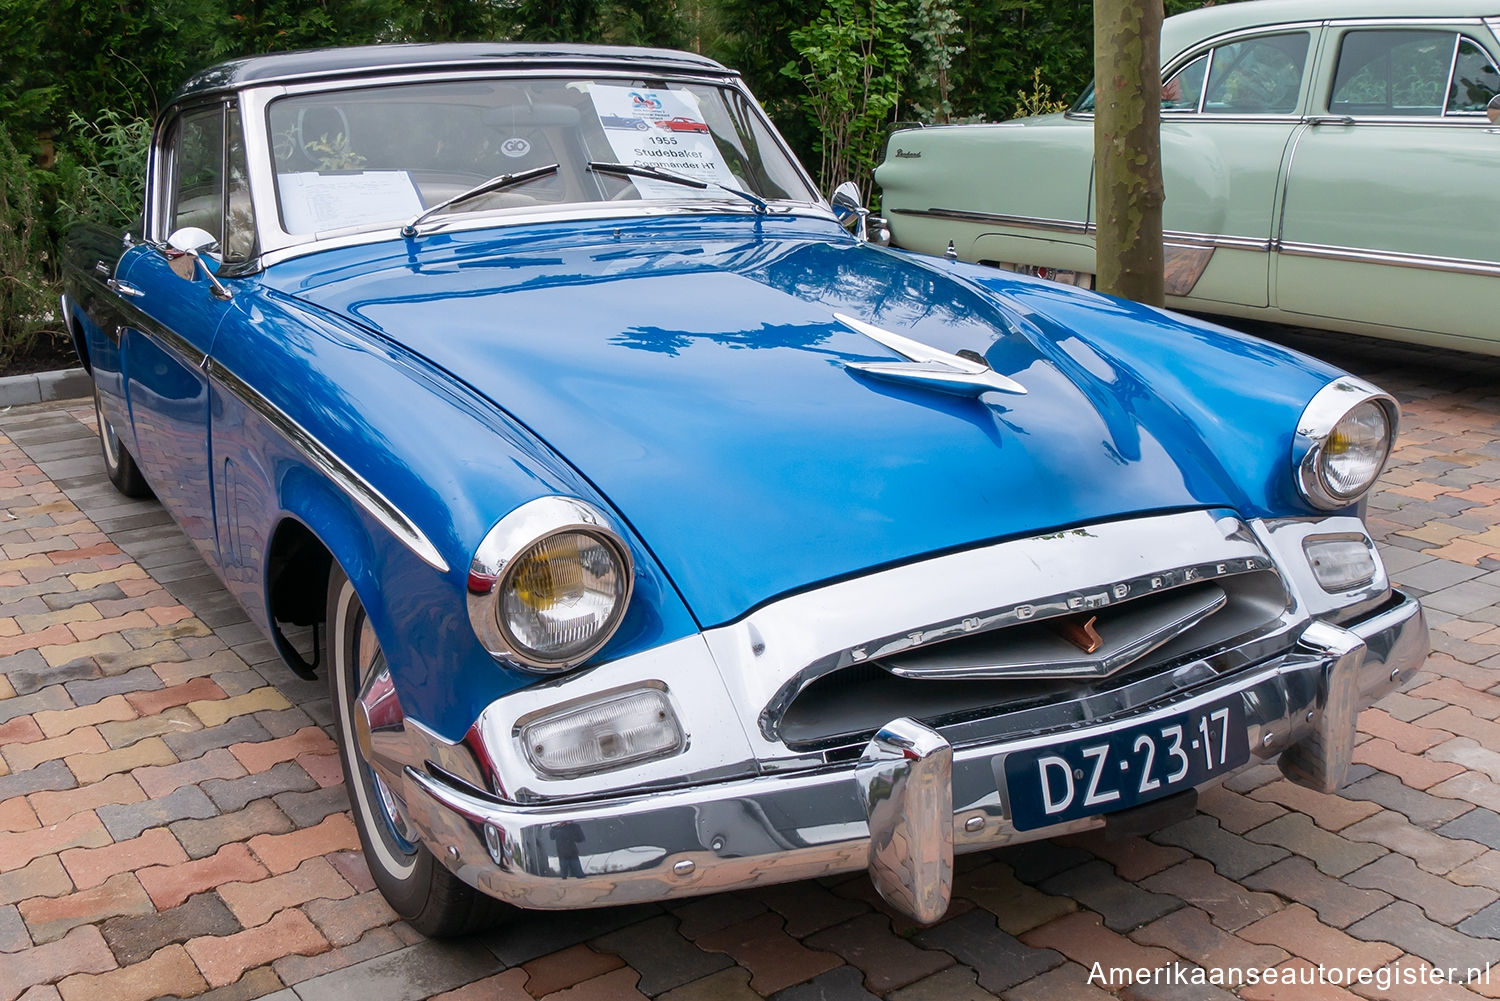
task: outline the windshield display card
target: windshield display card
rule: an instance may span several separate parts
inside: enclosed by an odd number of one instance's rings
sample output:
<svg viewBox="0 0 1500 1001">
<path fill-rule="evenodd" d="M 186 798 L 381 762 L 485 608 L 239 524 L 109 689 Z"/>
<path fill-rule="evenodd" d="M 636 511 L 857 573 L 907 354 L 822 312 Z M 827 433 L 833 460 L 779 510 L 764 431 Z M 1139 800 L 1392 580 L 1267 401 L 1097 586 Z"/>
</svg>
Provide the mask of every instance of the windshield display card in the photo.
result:
<svg viewBox="0 0 1500 1001">
<path fill-rule="evenodd" d="M 665 89 L 593 85 L 590 90 L 596 112 L 619 162 L 656 168 L 706 183 L 720 183 L 735 189 L 741 188 L 723 159 L 697 105 L 684 93 Z M 715 189 L 696 189 L 641 177 L 629 178 L 644 198 L 723 197 Z"/>
</svg>

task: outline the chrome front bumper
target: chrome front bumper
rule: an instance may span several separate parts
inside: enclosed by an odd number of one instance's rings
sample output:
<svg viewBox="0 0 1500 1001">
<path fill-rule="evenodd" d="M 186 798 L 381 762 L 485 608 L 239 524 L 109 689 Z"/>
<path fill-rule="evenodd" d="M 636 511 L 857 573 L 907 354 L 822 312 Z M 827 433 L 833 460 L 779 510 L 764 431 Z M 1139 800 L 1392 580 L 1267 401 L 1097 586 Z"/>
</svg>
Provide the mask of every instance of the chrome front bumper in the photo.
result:
<svg viewBox="0 0 1500 1001">
<path fill-rule="evenodd" d="M 777 774 L 602 801 L 535 806 L 497 802 L 419 768 L 406 767 L 408 809 L 430 849 L 460 877 L 488 894 L 525 908 L 559 909 L 626 904 L 778 883 L 868 868 L 887 901 L 923 921 L 937 920 L 947 905 L 953 855 L 1100 827 L 1103 815 L 1019 832 L 1010 823 L 996 776 L 1005 754 L 1125 728 L 1238 694 L 1243 698 L 1251 757 L 1267 758 L 1295 747 L 1288 775 L 1305 784 L 1341 784 L 1352 746 L 1354 715 L 1417 671 L 1429 650 L 1425 619 L 1418 601 L 1394 591 L 1391 605 L 1343 628 L 1315 621 L 1292 651 L 1171 701 L 1088 728 L 1043 736 L 951 746 L 933 731 L 909 720 L 894 720 L 873 739 L 859 762 L 808 772 Z"/>
</svg>

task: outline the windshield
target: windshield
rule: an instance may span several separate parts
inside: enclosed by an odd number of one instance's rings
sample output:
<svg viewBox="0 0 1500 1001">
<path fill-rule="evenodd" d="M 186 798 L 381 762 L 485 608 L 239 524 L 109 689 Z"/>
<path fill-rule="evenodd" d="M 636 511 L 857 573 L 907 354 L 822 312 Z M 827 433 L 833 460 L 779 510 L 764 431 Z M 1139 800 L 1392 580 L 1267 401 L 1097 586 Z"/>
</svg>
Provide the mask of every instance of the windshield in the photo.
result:
<svg viewBox="0 0 1500 1001">
<path fill-rule="evenodd" d="M 432 220 L 463 213 L 599 202 L 712 200 L 741 209 L 752 209 L 734 190 L 767 200 L 818 201 L 775 139 L 757 107 L 737 89 L 706 84 L 620 78 L 527 78 L 415 83 L 321 92 L 278 99 L 268 109 L 270 136 L 282 228 L 291 235 L 405 222 L 500 175 L 536 174 L 442 209 Z M 590 162 L 650 167 L 702 183 L 677 184 L 671 179 L 589 168 Z"/>
</svg>

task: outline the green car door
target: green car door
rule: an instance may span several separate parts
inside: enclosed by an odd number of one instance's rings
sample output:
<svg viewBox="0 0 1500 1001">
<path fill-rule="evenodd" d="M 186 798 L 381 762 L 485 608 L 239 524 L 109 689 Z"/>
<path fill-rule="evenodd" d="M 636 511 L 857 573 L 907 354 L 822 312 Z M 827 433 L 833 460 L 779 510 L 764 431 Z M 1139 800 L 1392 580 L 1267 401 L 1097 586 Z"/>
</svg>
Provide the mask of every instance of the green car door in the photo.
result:
<svg viewBox="0 0 1500 1001">
<path fill-rule="evenodd" d="M 1269 260 L 1279 192 L 1278 182 L 1289 144 L 1300 124 L 1307 97 L 1310 65 L 1320 25 L 1296 25 L 1248 31 L 1214 41 L 1213 47 L 1192 49 L 1170 63 L 1163 90 L 1161 141 L 1164 191 L 1163 221 L 1167 295 L 1265 308 L 1269 301 Z"/>
<path fill-rule="evenodd" d="M 1274 305 L 1280 310 L 1382 327 L 1394 336 L 1472 350 L 1494 350 L 1493 308 L 1500 269 L 1500 131 L 1486 118 L 1485 105 L 1500 88 L 1496 57 L 1500 44 L 1484 22 L 1330 24 L 1312 117 L 1295 138 L 1289 160 L 1274 274 Z"/>
</svg>

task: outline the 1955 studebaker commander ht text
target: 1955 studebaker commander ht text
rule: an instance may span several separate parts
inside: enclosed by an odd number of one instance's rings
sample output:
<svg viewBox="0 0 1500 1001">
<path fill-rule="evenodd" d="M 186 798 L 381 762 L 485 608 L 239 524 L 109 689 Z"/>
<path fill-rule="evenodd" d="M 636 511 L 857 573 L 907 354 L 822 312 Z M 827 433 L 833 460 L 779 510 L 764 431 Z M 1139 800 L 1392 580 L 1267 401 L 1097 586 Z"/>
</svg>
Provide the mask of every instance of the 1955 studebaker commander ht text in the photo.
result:
<svg viewBox="0 0 1500 1001">
<path fill-rule="evenodd" d="M 1339 787 L 1350 759 L 1356 712 L 1415 672 L 1428 648 L 1421 606 L 1392 587 L 1359 514 L 1396 433 L 1395 402 L 1374 387 L 1297 353 L 1181 316 L 1022 276 L 894 251 L 867 242 L 857 196 L 821 197 L 733 72 L 695 55 L 651 50 L 465 44 L 341 50 L 248 58 L 199 73 L 172 100 L 154 132 L 142 232 L 81 231 L 70 248 L 64 312 L 94 384 L 106 470 L 124 493 L 155 492 L 296 672 L 327 674 L 355 818 L 375 880 L 402 917 L 431 934 L 465 931 L 504 911 L 654 900 L 867 868 L 887 901 L 924 922 L 946 910 L 954 854 L 1100 826 L 1139 831 L 1192 810 L 1197 790 L 1260 758 L 1316 789 Z"/>
</svg>

